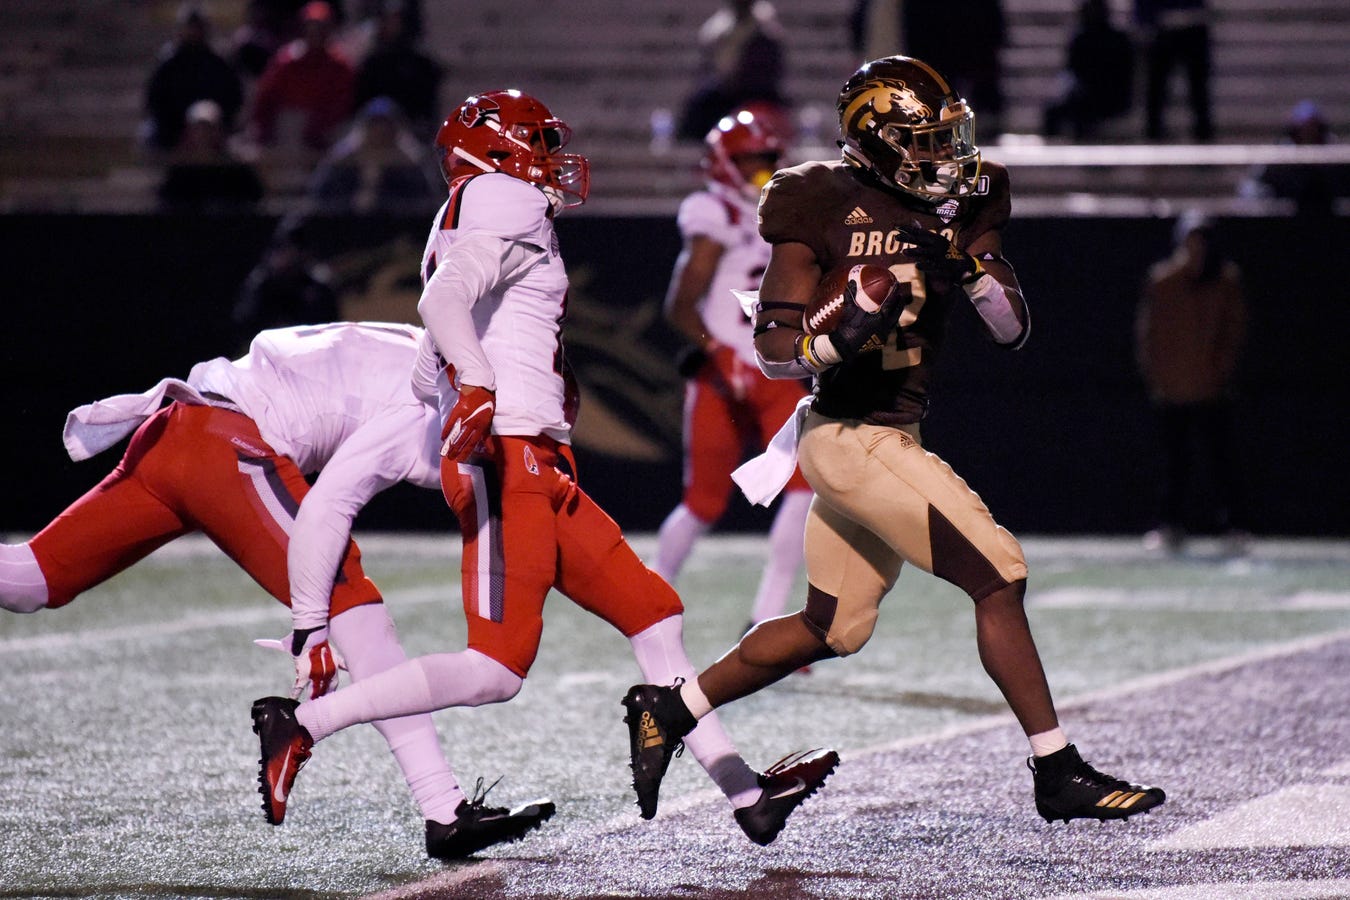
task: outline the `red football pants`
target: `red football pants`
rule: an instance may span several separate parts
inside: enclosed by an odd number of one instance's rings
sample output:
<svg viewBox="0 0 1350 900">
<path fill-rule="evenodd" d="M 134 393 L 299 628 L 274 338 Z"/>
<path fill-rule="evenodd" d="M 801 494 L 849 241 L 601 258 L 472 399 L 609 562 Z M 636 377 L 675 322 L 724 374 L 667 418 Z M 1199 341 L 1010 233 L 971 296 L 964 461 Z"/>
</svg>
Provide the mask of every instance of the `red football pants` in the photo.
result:
<svg viewBox="0 0 1350 900">
<path fill-rule="evenodd" d="M 464 544 L 461 574 L 469 647 L 491 657 L 524 679 L 536 656 L 542 631 L 542 608 L 551 587 L 630 637 L 684 609 L 674 589 L 644 565 L 626 541 L 619 527 L 574 481 L 575 464 L 569 448 L 545 437 L 493 437 L 488 440 L 485 451 L 462 463 L 442 459 L 442 490 L 459 520 Z"/>
<path fill-rule="evenodd" d="M 63 606 L 82 592 L 110 578 L 181 535 L 200 530 L 280 602 L 290 605 L 287 566 L 288 535 L 308 485 L 293 461 L 276 453 L 261 437 L 254 422 L 246 416 L 220 408 L 174 403 L 160 410 L 137 429 L 115 471 L 58 516 L 29 543 L 48 583 L 49 607 Z M 381 599 L 377 587 L 364 575 L 356 543 L 350 542 L 330 598 L 330 616 Z"/>
<path fill-rule="evenodd" d="M 714 523 L 725 513 L 734 485 L 731 475 L 745 457 L 747 449 L 762 451 L 785 421 L 792 415 L 799 400 L 807 393 L 801 382 L 794 380 L 773 380 L 730 354 L 715 356 L 686 386 L 683 434 L 685 457 L 683 504 L 703 522 Z M 784 490 L 811 490 L 798 469 Z"/>
</svg>

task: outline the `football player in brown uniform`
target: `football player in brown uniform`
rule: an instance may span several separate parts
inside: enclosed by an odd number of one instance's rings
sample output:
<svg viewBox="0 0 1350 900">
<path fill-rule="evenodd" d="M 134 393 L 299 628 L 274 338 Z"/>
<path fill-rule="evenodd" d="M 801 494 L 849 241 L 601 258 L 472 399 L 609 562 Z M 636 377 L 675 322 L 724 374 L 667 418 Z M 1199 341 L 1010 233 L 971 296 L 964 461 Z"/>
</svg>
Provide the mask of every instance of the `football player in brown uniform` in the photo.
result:
<svg viewBox="0 0 1350 900">
<path fill-rule="evenodd" d="M 814 398 L 798 424 L 797 462 L 816 493 L 804 535 L 809 588 L 803 611 L 761 623 L 693 682 L 669 686 L 637 685 L 625 696 L 636 787 L 654 793 L 682 735 L 707 711 L 755 692 L 807 664 L 859 651 L 872 634 L 880 605 L 906 561 L 960 587 L 974 600 L 979 656 L 1029 738 L 1036 810 L 1048 820 L 1124 818 L 1164 802 L 1164 791 L 1107 776 L 1086 764 L 1062 731 L 1023 607 L 1027 567 L 1020 543 L 995 521 L 983 502 L 942 459 L 921 447 L 919 425 L 927 407 L 930 375 L 943 338 L 944 321 L 953 304 L 972 303 L 995 343 L 1016 350 L 1026 339 L 1030 323 L 1014 271 L 1002 255 L 1001 231 L 1011 214 L 1008 173 L 1002 165 L 982 162 L 973 138 L 973 113 L 939 73 L 915 58 L 889 57 L 866 63 L 847 80 L 839 96 L 842 160 L 804 163 L 777 173 L 760 198 L 760 232 L 773 248 L 755 308 L 756 347 L 761 368 L 772 377 L 815 376 Z M 801 314 L 826 274 L 853 263 L 887 266 L 898 281 L 879 309 L 869 314 L 854 304 L 832 334 L 804 334 Z"/>
</svg>

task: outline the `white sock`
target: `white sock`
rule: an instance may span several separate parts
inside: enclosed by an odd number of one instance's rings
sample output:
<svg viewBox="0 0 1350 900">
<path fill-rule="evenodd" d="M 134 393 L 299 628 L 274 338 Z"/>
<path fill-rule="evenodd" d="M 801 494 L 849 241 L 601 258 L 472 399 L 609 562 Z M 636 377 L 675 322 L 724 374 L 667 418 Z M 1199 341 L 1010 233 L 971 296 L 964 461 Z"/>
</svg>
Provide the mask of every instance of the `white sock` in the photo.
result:
<svg viewBox="0 0 1350 900">
<path fill-rule="evenodd" d="M 813 494 L 809 491 L 790 491 L 783 496 L 769 533 L 768 554 L 751 612 L 751 622 L 755 624 L 781 615 L 785 609 L 804 556 L 804 528 Z"/>
<path fill-rule="evenodd" d="M 665 519 L 659 529 L 656 556 L 650 567 L 667 582 L 674 583 L 694 544 L 709 528 L 710 524 L 699 519 L 682 502 Z"/>
<path fill-rule="evenodd" d="M 386 740 L 414 797 L 423 818 L 448 825 L 455 820 L 457 807 L 466 798 L 434 734 L 429 742 L 420 730 L 404 729 L 403 724 L 423 717 L 418 716 L 373 723 Z"/>
<path fill-rule="evenodd" d="M 297 719 L 317 741 L 353 724 L 424 713 L 455 706 L 473 706 L 508 700 L 519 691 L 522 680 L 504 666 L 473 649 L 456 653 L 433 654 L 413 659 L 357 682 L 336 692 L 301 705 L 297 711 Z"/>
<path fill-rule="evenodd" d="M 455 819 L 455 808 L 465 798 L 443 749 L 429 713 L 399 718 L 382 720 L 372 723 L 386 740 L 424 818 L 447 824 Z M 383 603 L 360 605 L 334 617 L 330 623 L 330 639 L 345 659 L 353 684 L 405 662 L 407 657 L 397 639 L 396 628 Z"/>
<path fill-rule="evenodd" d="M 1028 736 L 1033 756 L 1038 757 L 1043 757 L 1062 749 L 1068 745 L 1068 740 L 1061 728 L 1057 727 L 1051 730 Z"/>
<path fill-rule="evenodd" d="M 48 592 L 45 578 L 29 545 L 23 544 L 0 544 L 0 608 L 19 613 L 31 613 L 47 606 Z"/>
<path fill-rule="evenodd" d="M 702 697 L 701 710 L 690 708 L 700 723 L 684 739 L 685 745 L 736 809 L 753 804 L 761 796 L 757 773 L 744 762 L 702 693 L 698 690 L 698 696 Z M 659 622 L 630 639 L 638 663 L 648 683 L 670 685 L 679 677 L 686 679 L 680 691 L 683 697 L 692 684 L 697 691 L 696 673 L 685 652 L 682 641 L 682 615 L 675 615 Z"/>
</svg>

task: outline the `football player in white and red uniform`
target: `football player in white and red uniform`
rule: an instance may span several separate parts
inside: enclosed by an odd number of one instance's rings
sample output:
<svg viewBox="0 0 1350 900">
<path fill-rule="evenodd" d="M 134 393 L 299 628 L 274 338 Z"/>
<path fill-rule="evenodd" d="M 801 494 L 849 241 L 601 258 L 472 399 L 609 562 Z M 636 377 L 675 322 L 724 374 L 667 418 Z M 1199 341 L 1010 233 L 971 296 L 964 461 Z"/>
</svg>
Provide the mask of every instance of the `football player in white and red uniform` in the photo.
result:
<svg viewBox="0 0 1350 900">
<path fill-rule="evenodd" d="M 505 701 L 517 694 L 539 648 L 544 598 L 553 588 L 617 628 L 629 639 L 644 675 L 665 682 L 694 675 L 682 644 L 682 604 L 671 586 L 640 562 L 614 521 L 579 487 L 569 441 L 574 402 L 570 395 L 561 335 L 568 283 L 552 222 L 561 210 L 584 201 L 590 186 L 586 158 L 562 152 L 571 130 L 535 98 L 512 90 L 475 94 L 454 110 L 437 135 L 450 196 L 436 217 L 425 249 L 419 310 L 428 329 L 414 378 L 424 392 L 436 386 L 442 418 L 441 481 L 446 500 L 459 518 L 464 544 L 462 579 L 469 648 L 461 652 L 427 655 L 302 706 L 282 697 L 264 698 L 254 704 L 255 728 L 260 734 L 262 791 L 284 797 L 315 742 L 355 723 L 446 708 Z M 813 756 L 777 780 L 757 774 L 742 761 L 717 720 L 687 737 L 689 747 L 734 805 L 737 820 L 752 840 L 771 841 L 797 803 L 832 771 Z M 545 818 L 535 806 L 485 811 L 472 835 L 482 846 L 517 839 Z M 656 814 L 655 794 L 638 800 L 644 818 Z"/>
<path fill-rule="evenodd" d="M 0 606 L 20 613 L 59 608 L 178 537 L 203 532 L 275 598 L 295 611 L 295 631 L 286 647 L 296 656 L 296 690 L 308 701 L 335 686 L 338 663 L 327 637 L 340 649 L 355 682 L 406 659 L 378 589 L 365 575 L 351 530 L 354 517 L 375 494 L 403 480 L 427 488 L 439 488 L 439 419 L 413 391 L 409 380 L 422 330 L 405 324 L 339 323 L 263 331 L 240 360 L 215 359 L 195 365 L 186 380 L 166 379 L 143 394 L 120 395 L 75 409 L 68 417 L 63 438 L 73 460 L 87 459 L 134 433 L 118 467 L 25 544 L 0 546 Z M 427 821 L 428 853 L 440 857 L 447 850 L 436 836 L 452 825 L 465 798 L 443 753 L 429 715 L 374 723 L 389 744 Z"/>
<path fill-rule="evenodd" d="M 723 516 L 733 489 L 732 473 L 748 449 L 761 451 L 807 393 L 803 380 L 770 380 L 760 372 L 755 359 L 751 322 L 732 291 L 755 291 L 769 259 L 770 246 L 759 236 L 755 212 L 760 190 L 777 168 L 782 152 L 781 139 L 750 111 L 740 109 L 722 120 L 706 135 L 703 165 L 707 186 L 682 200 L 677 219 L 683 242 L 666 298 L 665 318 L 690 342 L 677 367 L 688 378 L 684 406 L 684 490 L 681 502 L 661 523 L 653 569 L 673 584 L 695 542 Z M 812 491 L 799 471 L 789 480 L 769 533 L 769 549 L 749 618 L 752 625 L 782 613 L 803 557 L 803 531 Z"/>
<path fill-rule="evenodd" d="M 697 678 L 677 687 L 636 686 L 634 708 L 654 719 L 659 737 L 629 735 L 633 764 L 657 780 L 684 728 L 708 711 L 765 687 L 806 664 L 859 651 L 872 634 L 881 602 L 907 562 L 957 585 L 973 599 L 978 650 L 986 671 L 1001 690 L 1029 739 L 1036 808 L 1045 819 L 1124 818 L 1164 802 L 1164 791 L 1103 775 L 1084 762 L 1062 731 L 1023 608 L 1027 569 L 1021 547 L 949 465 L 922 447 L 919 424 L 928 406 L 929 383 L 950 309 L 970 303 L 995 343 L 1016 350 L 1028 337 L 1029 319 L 1014 271 L 1002 254 L 1002 230 L 1011 212 L 1008 174 L 1000 164 L 982 164 L 973 137 L 974 114 L 940 74 L 918 59 L 888 57 L 865 64 L 844 84 L 838 99 L 843 159 L 798 165 L 777 173 L 760 200 L 760 232 L 773 248 L 755 310 L 756 347 L 763 370 L 773 378 L 815 377 L 814 397 L 803 418 L 789 420 L 801 469 L 816 493 L 806 525 L 807 599 L 802 612 L 764 622 Z M 886 265 L 898 280 L 878 310 L 847 303 L 840 325 L 830 334 L 805 334 L 801 313 L 826 275 L 846 264 Z M 781 485 L 788 475 L 780 468 L 737 480 Z"/>
</svg>

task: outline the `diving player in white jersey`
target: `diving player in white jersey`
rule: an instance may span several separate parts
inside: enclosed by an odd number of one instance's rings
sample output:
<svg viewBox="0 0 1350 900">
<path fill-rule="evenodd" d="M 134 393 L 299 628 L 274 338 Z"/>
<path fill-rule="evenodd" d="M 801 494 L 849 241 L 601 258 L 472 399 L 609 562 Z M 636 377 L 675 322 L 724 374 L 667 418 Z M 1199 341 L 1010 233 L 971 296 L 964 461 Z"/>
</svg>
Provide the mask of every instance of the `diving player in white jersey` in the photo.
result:
<svg viewBox="0 0 1350 900">
<path fill-rule="evenodd" d="M 678 362 L 679 373 L 688 378 L 684 409 L 684 490 L 681 502 L 660 526 L 653 569 L 673 584 L 696 541 L 724 515 L 733 489 L 732 473 L 749 450 L 761 451 L 807 393 L 805 381 L 771 380 L 761 373 L 755 359 L 752 325 L 732 291 L 757 291 L 771 248 L 758 234 L 756 209 L 759 191 L 777 168 L 782 152 L 781 140 L 751 111 L 739 110 L 722 119 L 706 136 L 703 166 L 707 186 L 682 200 L 677 219 L 683 242 L 666 300 L 665 317 L 690 343 Z M 801 472 L 795 472 L 787 485 L 770 530 L 769 549 L 749 618 L 749 626 L 782 614 L 803 560 L 803 533 L 812 493 Z"/>
<path fill-rule="evenodd" d="M 693 673 L 682 643 L 682 604 L 672 587 L 640 562 L 614 521 L 579 487 L 569 439 L 575 405 L 560 341 L 568 283 L 552 225 L 559 211 L 584 201 L 590 185 L 586 158 L 560 152 L 571 133 L 539 100 L 516 91 L 491 91 L 471 97 L 450 114 L 437 137 L 450 196 L 433 225 L 424 256 L 424 291 L 418 308 L 428 329 L 416 373 L 419 394 L 437 384 L 442 412 L 441 487 L 460 524 L 464 544 L 462 578 L 468 649 L 424 656 L 302 706 L 281 697 L 261 698 L 252 708 L 261 748 L 260 779 L 264 795 L 285 797 L 314 743 L 354 723 L 451 707 L 506 701 L 518 692 L 539 648 L 544 598 L 553 587 L 628 636 L 642 672 L 664 684 Z M 754 772 L 740 758 L 718 722 L 706 718 L 686 743 L 735 806 L 735 817 L 752 840 L 767 844 L 781 829 L 789 813 L 824 781 L 838 760 L 832 750 L 789 761 L 766 776 Z M 540 823 L 540 809 L 497 810 L 495 842 L 513 841 Z M 656 814 L 656 793 L 638 799 L 643 818 Z"/>
<path fill-rule="evenodd" d="M 335 687 L 338 662 L 328 643 L 329 632 L 357 682 L 406 659 L 379 592 L 362 570 L 359 551 L 350 534 L 353 518 L 374 495 L 401 480 L 432 489 L 439 487 L 439 419 L 409 386 L 421 329 L 399 324 L 339 323 L 263 331 L 240 360 L 215 359 L 195 365 L 186 381 L 165 379 L 144 394 L 120 395 L 75 409 L 68 417 L 63 440 L 73 460 L 87 459 L 135 432 L 117 469 L 25 544 L 0 546 L 0 606 L 20 613 L 60 607 L 178 537 L 198 530 L 210 538 L 272 595 L 296 611 L 291 646 L 297 669 L 296 691 L 308 701 Z M 426 819 L 428 855 L 443 858 L 463 856 L 456 811 L 470 807 L 442 752 L 429 715 L 374 723 L 392 750 Z M 318 472 L 311 488 L 304 476 Z"/>
</svg>

